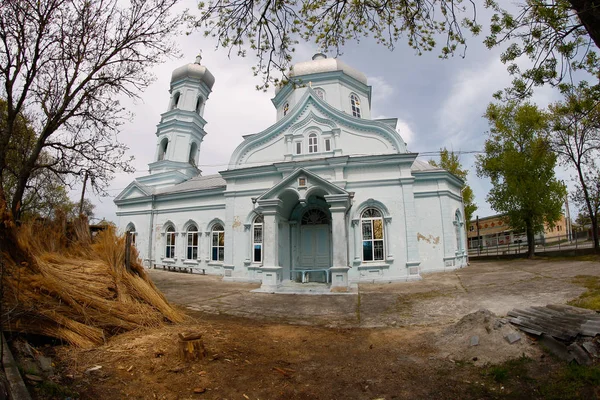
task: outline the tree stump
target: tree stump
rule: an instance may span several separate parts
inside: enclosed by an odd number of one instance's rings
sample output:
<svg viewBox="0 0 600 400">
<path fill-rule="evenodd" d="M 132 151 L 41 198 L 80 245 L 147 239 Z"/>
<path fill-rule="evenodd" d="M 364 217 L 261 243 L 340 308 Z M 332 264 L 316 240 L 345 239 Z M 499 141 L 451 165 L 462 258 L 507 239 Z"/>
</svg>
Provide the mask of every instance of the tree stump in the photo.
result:
<svg viewBox="0 0 600 400">
<path fill-rule="evenodd" d="M 179 333 L 179 353 L 181 360 L 186 362 L 198 360 L 203 359 L 206 355 L 206 351 L 202 339 L 201 340 L 202 335 L 198 333 L 187 333 L 185 334 Z"/>
</svg>

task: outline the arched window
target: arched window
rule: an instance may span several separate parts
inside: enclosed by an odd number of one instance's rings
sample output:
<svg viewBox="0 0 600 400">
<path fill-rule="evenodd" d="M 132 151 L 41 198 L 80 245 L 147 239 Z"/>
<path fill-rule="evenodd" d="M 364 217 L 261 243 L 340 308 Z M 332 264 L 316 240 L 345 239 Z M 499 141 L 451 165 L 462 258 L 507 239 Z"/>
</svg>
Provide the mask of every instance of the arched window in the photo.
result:
<svg viewBox="0 0 600 400">
<path fill-rule="evenodd" d="M 316 89 L 313 89 L 315 93 L 321 100 L 325 100 L 325 91 L 323 89 L 319 88 L 314 88 Z"/>
<path fill-rule="evenodd" d="M 289 110 L 289 103 L 286 102 L 283 107 L 283 115 L 286 116 Z"/>
<path fill-rule="evenodd" d="M 167 151 L 168 145 L 168 139 L 166 138 L 164 138 L 161 142 L 159 146 L 159 150 L 158 161 L 163 160 L 165 159 Z"/>
<path fill-rule="evenodd" d="M 264 219 L 262 215 L 258 215 L 253 222 L 253 253 L 252 258 L 253 256 L 252 262 L 261 263 L 263 259 L 263 225 Z"/>
<path fill-rule="evenodd" d="M 351 104 L 352 114 L 354 117 L 361 118 L 360 100 L 356 94 L 351 94 L 350 98 Z"/>
<path fill-rule="evenodd" d="M 316 153 L 318 150 L 318 138 L 316 133 L 311 133 L 308 138 L 308 152 L 311 153 Z"/>
<path fill-rule="evenodd" d="M 384 241 L 383 220 L 381 212 L 374 208 L 368 208 L 361 214 L 361 219 L 363 251 L 363 261 L 377 261 L 384 260 Z"/>
<path fill-rule="evenodd" d="M 136 229 L 134 224 L 132 223 L 131 223 L 127 226 L 126 233 L 126 234 L 130 236 L 131 240 L 131 244 L 135 246 L 136 242 Z"/>
<path fill-rule="evenodd" d="M 173 226 L 169 226 L 166 231 L 166 237 L 165 254 L 165 258 L 172 259 L 176 258 L 175 257 L 175 240 L 176 236 L 174 227 Z"/>
<path fill-rule="evenodd" d="M 198 228 L 194 225 L 190 225 L 187 230 L 187 243 L 186 260 L 196 260 L 198 257 Z"/>
<path fill-rule="evenodd" d="M 202 97 L 198 97 L 197 100 L 195 109 L 196 113 L 200 115 L 201 113 L 201 109 L 203 104 L 203 100 Z"/>
<path fill-rule="evenodd" d="M 329 219 L 327 215 L 323 210 L 316 208 L 306 211 L 303 215 L 301 221 L 301 225 L 314 225 L 327 224 L 329 223 Z"/>
<path fill-rule="evenodd" d="M 192 166 L 196 166 L 196 158 L 197 150 L 198 148 L 196 143 L 194 142 L 193 142 L 190 147 L 189 162 Z"/>
<path fill-rule="evenodd" d="M 180 99 L 180 92 L 176 92 L 173 96 L 172 107 L 171 105 L 171 110 L 178 108 L 178 104 Z"/>
<path fill-rule="evenodd" d="M 223 226 L 219 223 L 218 223 L 213 226 L 212 231 L 211 260 L 220 262 L 224 261 L 224 230 Z"/>
</svg>

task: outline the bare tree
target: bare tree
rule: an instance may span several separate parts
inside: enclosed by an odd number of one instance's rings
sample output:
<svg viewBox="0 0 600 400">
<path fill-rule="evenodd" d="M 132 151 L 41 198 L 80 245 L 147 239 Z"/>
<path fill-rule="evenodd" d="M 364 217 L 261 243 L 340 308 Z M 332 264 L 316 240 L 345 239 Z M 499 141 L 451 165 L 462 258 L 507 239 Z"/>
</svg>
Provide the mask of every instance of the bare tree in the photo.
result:
<svg viewBox="0 0 600 400">
<path fill-rule="evenodd" d="M 248 49 L 256 54 L 258 62 L 254 69 L 255 75 L 263 74 L 264 82 L 260 89 L 266 89 L 270 82 L 279 83 L 279 79 L 272 77 L 272 70 L 285 72 L 290 65 L 295 45 L 301 40 L 319 45 L 324 51 L 332 50 L 337 55 L 341 53 L 341 49 L 348 40 L 359 41 L 362 37 L 373 36 L 379 44 L 392 49 L 400 37 L 406 36 L 409 45 L 419 53 L 432 50 L 436 44 L 435 35 L 440 34 L 445 36 L 446 41 L 441 51 L 442 58 L 454 53 L 458 47 L 465 47 L 463 28 L 479 34 L 480 28 L 476 21 L 475 2 L 456 0 L 382 1 L 364 1 L 292 0 L 288 1 L 274 0 L 216 0 L 199 3 L 200 17 L 196 22 L 196 26 L 204 29 L 204 35 L 217 38 L 218 46 L 234 51 L 241 56 L 245 56 Z"/>
<path fill-rule="evenodd" d="M 551 131 L 549 136 L 554 150 L 564 165 L 574 168 L 577 174 L 576 181 L 578 188 L 573 199 L 581 206 L 583 206 L 591 218 L 594 246 L 596 250 L 600 249 L 598 234 L 598 180 L 600 176 L 597 161 L 600 157 L 600 106 L 598 102 L 598 93 L 584 82 L 576 87 L 571 87 L 566 91 L 564 100 L 549 106 L 551 122 Z"/>
<path fill-rule="evenodd" d="M 59 176 L 77 176 L 88 170 L 95 170 L 97 190 L 118 170 L 130 171 L 128 160 L 124 158 L 125 147 L 116 140 L 119 127 L 130 116 L 119 102 L 119 96 L 135 97 L 154 80 L 148 69 L 177 52 L 172 39 L 186 15 L 173 15 L 172 10 L 177 0 L 131 0 L 129 7 L 122 7 L 120 0 L 4 0 L 0 11 L 0 76 L 2 87 L 0 94 L 6 101 L 6 115 L 0 130 L 0 208 L 5 218 L 18 218 L 31 175 L 40 170 L 48 170 Z M 25 114 L 35 133 L 33 140 L 22 141 L 19 135 L 18 122 Z M 14 190 L 9 204 L 2 182 L 11 167 L 16 178 Z M 19 166 L 10 165 L 7 155 L 19 151 L 23 159 Z"/>
<path fill-rule="evenodd" d="M 315 44 L 325 51 L 332 51 L 336 56 L 341 54 L 341 48 L 350 40 L 359 41 L 364 37 L 372 36 L 381 45 L 393 50 L 397 41 L 404 38 L 417 54 L 434 49 L 441 42 L 440 57 L 445 58 L 457 53 L 464 55 L 466 48 L 466 34 L 478 35 L 483 30 L 477 18 L 477 11 L 486 8 L 492 11 L 489 34 L 484 41 L 489 48 L 502 44 L 510 44 L 500 57 L 515 78 L 512 86 L 503 93 L 508 97 L 524 97 L 530 95 L 533 87 L 547 83 L 557 85 L 569 79 L 572 70 L 584 70 L 595 76 L 600 69 L 600 62 L 596 52 L 600 43 L 600 0 L 522 0 L 510 5 L 508 9 L 502 8 L 508 3 L 491 0 L 480 2 L 461 0 L 374 1 L 370 0 L 347 1 L 337 0 L 213 0 L 199 3 L 200 15 L 196 22 L 206 36 L 217 38 L 217 45 L 244 57 L 248 51 L 255 54 L 258 60 L 253 72 L 264 77 L 263 90 L 271 83 L 279 84 L 279 80 L 271 75 L 273 70 L 285 72 L 290 65 L 295 46 L 300 40 Z M 521 70 L 522 63 L 514 62 L 522 57 L 529 58 L 528 67 Z"/>
</svg>

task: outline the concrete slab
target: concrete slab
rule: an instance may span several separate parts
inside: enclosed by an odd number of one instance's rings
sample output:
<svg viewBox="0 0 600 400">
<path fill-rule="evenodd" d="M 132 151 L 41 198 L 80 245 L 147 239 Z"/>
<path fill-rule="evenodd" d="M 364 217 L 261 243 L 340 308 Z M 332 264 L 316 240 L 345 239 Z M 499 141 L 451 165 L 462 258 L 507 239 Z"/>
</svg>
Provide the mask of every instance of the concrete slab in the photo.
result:
<svg viewBox="0 0 600 400">
<path fill-rule="evenodd" d="M 263 320 L 267 319 L 296 324 L 308 324 L 341 327 L 374 327 L 419 325 L 429 326 L 453 323 L 466 314 L 485 308 L 500 316 L 515 308 L 527 306 L 544 306 L 548 304 L 564 304 L 569 300 L 580 295 L 586 289 L 571 282 L 576 275 L 589 275 L 600 276 L 599 263 L 593 261 L 510 260 L 489 262 L 474 262 L 469 267 L 451 272 L 425 274 L 422 281 L 385 284 L 359 284 L 354 295 L 320 295 L 318 287 L 303 292 L 294 290 L 292 284 L 288 290 L 277 294 L 253 293 L 261 284 L 232 282 L 223 282 L 220 277 L 155 270 L 149 271 L 151 277 L 170 301 L 200 312 L 227 314 Z"/>
</svg>

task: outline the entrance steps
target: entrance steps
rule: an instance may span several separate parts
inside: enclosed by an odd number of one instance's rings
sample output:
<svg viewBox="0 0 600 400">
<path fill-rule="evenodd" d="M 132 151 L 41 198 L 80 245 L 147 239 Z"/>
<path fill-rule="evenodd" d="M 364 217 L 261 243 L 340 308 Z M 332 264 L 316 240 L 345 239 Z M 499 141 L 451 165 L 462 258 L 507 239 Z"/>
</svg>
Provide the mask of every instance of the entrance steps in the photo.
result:
<svg viewBox="0 0 600 400">
<path fill-rule="evenodd" d="M 290 294 L 309 295 L 354 295 L 358 294 L 358 284 L 351 284 L 346 288 L 334 288 L 332 292 L 331 284 L 312 282 L 302 283 L 289 280 L 285 280 L 275 290 L 256 289 L 251 292 L 258 293 Z"/>
</svg>

